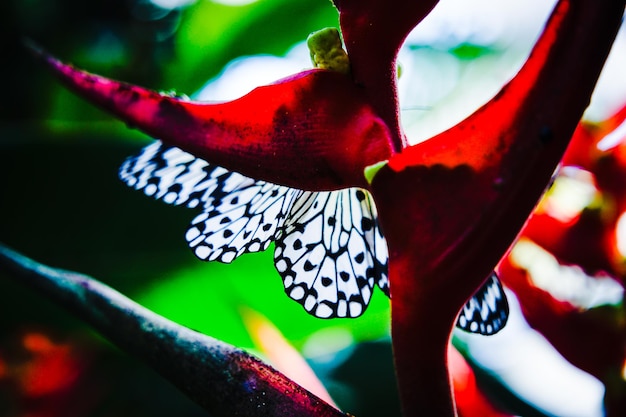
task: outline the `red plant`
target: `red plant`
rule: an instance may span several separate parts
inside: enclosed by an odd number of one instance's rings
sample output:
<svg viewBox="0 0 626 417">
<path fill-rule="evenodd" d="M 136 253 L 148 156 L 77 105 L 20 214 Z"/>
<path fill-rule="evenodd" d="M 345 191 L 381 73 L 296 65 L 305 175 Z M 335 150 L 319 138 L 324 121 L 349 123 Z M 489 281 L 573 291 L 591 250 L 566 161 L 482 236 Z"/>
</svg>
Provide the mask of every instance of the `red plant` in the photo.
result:
<svg viewBox="0 0 626 417">
<path fill-rule="evenodd" d="M 124 121 L 196 157 L 254 179 L 315 192 L 358 187 L 371 191 L 388 248 L 388 283 L 392 297 L 392 335 L 396 369 L 404 415 L 453 416 L 456 412 L 448 374 L 447 347 L 459 310 L 484 282 L 516 237 L 547 186 L 586 107 L 622 18 L 625 1 L 560 0 L 522 70 L 491 100 L 458 125 L 418 145 L 409 146 L 400 124 L 396 84 L 396 55 L 405 36 L 433 7 L 437 1 L 335 0 L 352 72 L 348 75 L 321 69 L 307 71 L 258 89 L 233 102 L 211 104 L 188 101 L 79 71 L 40 52 L 41 56 L 64 83 L 91 102 L 111 111 Z M 370 246 L 371 267 L 358 277 L 356 296 L 327 302 L 320 308 L 315 297 L 323 288 L 302 281 L 282 254 L 281 230 L 277 232 L 277 265 L 290 295 L 300 300 L 308 311 L 358 316 L 341 302 L 366 305 L 375 280 L 385 290 L 387 275 L 382 269 L 380 252 Z M 181 190 L 152 188 L 148 182 L 140 186 L 165 199 L 172 192 L 172 203 Z M 373 226 L 367 222 L 353 227 L 362 231 L 361 239 L 372 244 L 376 239 L 368 234 Z M 191 245 L 204 231 L 206 216 L 187 235 Z M 326 266 L 309 262 L 300 267 L 303 271 Z M 262 249 L 267 239 L 244 249 L 248 251 Z M 328 280 L 341 285 L 342 274 Z M 369 201 L 357 192 L 358 201 Z M 292 241 L 295 250 L 302 245 Z"/>
</svg>

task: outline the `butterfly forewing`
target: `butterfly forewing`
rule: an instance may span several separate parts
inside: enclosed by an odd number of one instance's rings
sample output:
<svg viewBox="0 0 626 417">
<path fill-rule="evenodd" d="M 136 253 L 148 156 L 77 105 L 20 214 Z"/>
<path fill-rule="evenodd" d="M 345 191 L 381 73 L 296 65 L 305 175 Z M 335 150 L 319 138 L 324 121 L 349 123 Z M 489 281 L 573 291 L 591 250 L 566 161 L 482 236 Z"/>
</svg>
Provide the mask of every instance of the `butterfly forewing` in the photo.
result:
<svg viewBox="0 0 626 417">
<path fill-rule="evenodd" d="M 295 198 L 301 191 L 250 179 L 241 175 L 210 164 L 178 148 L 168 146 L 158 141 L 143 149 L 139 155 L 128 159 L 120 168 L 120 177 L 126 184 L 166 203 L 203 209 L 201 213 L 194 218 L 185 236 L 190 247 L 200 259 L 230 262 L 243 253 L 265 250 L 274 238 Z"/>
<path fill-rule="evenodd" d="M 175 205 L 185 204 L 192 208 L 206 202 L 206 195 L 212 194 L 218 185 L 220 176 L 228 172 L 222 168 L 211 166 L 204 161 L 177 148 L 166 146 L 161 141 L 156 141 L 143 149 L 140 154 L 125 161 L 121 167 L 119 173 L 120 178 L 129 186 L 138 190 L 143 190 L 145 194 Z"/>
<path fill-rule="evenodd" d="M 500 331 L 505 325 L 508 319 L 509 309 L 507 298 L 503 288 L 497 276 L 494 271 L 483 285 L 465 305 L 461 311 L 457 320 L 456 326 L 461 329 L 472 333 L 476 333 L 486 335 L 491 335 Z"/>
</svg>

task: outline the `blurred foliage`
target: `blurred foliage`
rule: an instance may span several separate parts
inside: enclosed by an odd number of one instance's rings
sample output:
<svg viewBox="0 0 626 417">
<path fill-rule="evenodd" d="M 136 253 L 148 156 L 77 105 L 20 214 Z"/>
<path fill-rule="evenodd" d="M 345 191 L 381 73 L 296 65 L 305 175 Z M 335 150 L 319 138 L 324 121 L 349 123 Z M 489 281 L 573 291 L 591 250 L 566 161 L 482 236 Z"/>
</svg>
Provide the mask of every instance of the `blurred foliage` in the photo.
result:
<svg viewBox="0 0 626 417">
<path fill-rule="evenodd" d="M 237 56 L 255 54 L 282 54 L 313 31 L 326 26 L 337 26 L 337 14 L 330 2 L 317 0 L 260 0 L 240 7 L 200 0 L 166 10 L 146 0 L 6 0 L 0 6 L 0 40 L 5 64 L 1 69 L 5 96 L 0 113 L 0 186 L 2 190 L 0 209 L 0 241 L 46 264 L 89 274 L 172 320 L 238 346 L 254 348 L 240 316 L 240 307 L 246 306 L 259 311 L 271 320 L 296 347 L 302 347 L 314 331 L 332 326 L 350 332 L 355 341 L 385 338 L 388 333 L 388 299 L 379 292 L 362 319 L 325 321 L 312 317 L 285 295 L 280 277 L 273 268 L 272 248 L 264 253 L 244 256 L 230 265 L 199 262 L 185 244 L 184 233 L 195 211 L 159 203 L 125 186 L 117 177 L 117 169 L 125 158 L 136 153 L 151 140 L 69 93 L 28 55 L 20 42 L 26 36 L 60 58 L 92 72 L 159 90 L 173 90 L 190 96 Z M 99 407 L 76 410 L 61 406 L 62 415 L 203 415 L 198 409 L 145 367 L 112 349 L 85 325 L 46 300 L 3 277 L 0 270 L 0 294 L 4 295 L 0 310 L 0 410 L 24 410 L 23 405 L 45 401 L 20 396 L 11 385 L 11 375 L 21 375 L 25 365 L 34 366 L 37 356 L 21 344 L 22 336 L 38 331 L 60 344 L 76 344 L 76 349 L 92 354 L 79 381 L 66 395 L 77 398 L 89 393 L 79 388 L 85 381 L 98 386 L 89 394 Z"/>
</svg>

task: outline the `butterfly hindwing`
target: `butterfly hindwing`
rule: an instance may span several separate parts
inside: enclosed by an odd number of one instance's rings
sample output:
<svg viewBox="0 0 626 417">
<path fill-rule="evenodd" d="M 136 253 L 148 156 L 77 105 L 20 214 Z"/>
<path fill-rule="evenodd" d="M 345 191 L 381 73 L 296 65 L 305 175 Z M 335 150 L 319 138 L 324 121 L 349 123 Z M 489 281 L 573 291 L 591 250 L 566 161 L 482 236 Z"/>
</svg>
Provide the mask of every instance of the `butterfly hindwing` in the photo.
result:
<svg viewBox="0 0 626 417">
<path fill-rule="evenodd" d="M 387 247 L 377 224 L 374 207 L 368 192 L 354 188 L 330 192 L 304 193 L 294 204 L 276 241 L 275 264 L 283 280 L 285 290 L 290 297 L 302 304 L 309 313 L 321 318 L 340 317 L 356 317 L 362 314 L 369 302 L 375 284 L 387 290 Z"/>
<path fill-rule="evenodd" d="M 508 319 L 509 307 L 505 292 L 495 272 L 494 271 L 483 285 L 465 305 L 461 311 L 457 320 L 456 326 L 461 329 L 472 333 L 476 333 L 486 335 L 491 335 L 500 331 L 505 325 Z"/>
</svg>

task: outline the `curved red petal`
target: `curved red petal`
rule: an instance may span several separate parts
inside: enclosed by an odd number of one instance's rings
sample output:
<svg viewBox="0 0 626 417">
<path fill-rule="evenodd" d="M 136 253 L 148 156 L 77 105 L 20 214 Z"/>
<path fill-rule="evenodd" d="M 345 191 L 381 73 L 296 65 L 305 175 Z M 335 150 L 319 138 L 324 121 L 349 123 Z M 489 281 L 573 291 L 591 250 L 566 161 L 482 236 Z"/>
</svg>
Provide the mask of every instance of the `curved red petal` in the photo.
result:
<svg viewBox="0 0 626 417">
<path fill-rule="evenodd" d="M 345 75 L 325 70 L 306 71 L 267 86 L 257 88 L 239 99 L 223 103 L 194 102 L 88 73 L 61 62 L 42 52 L 38 52 L 48 66 L 66 85 L 88 101 L 112 113 L 129 124 L 156 138 L 185 150 L 207 161 L 256 179 L 307 190 L 330 190 L 354 186 L 367 187 L 363 173 L 364 167 L 390 157 L 390 136 L 388 128 L 369 103 L 363 90 L 357 86 Z"/>
</svg>

